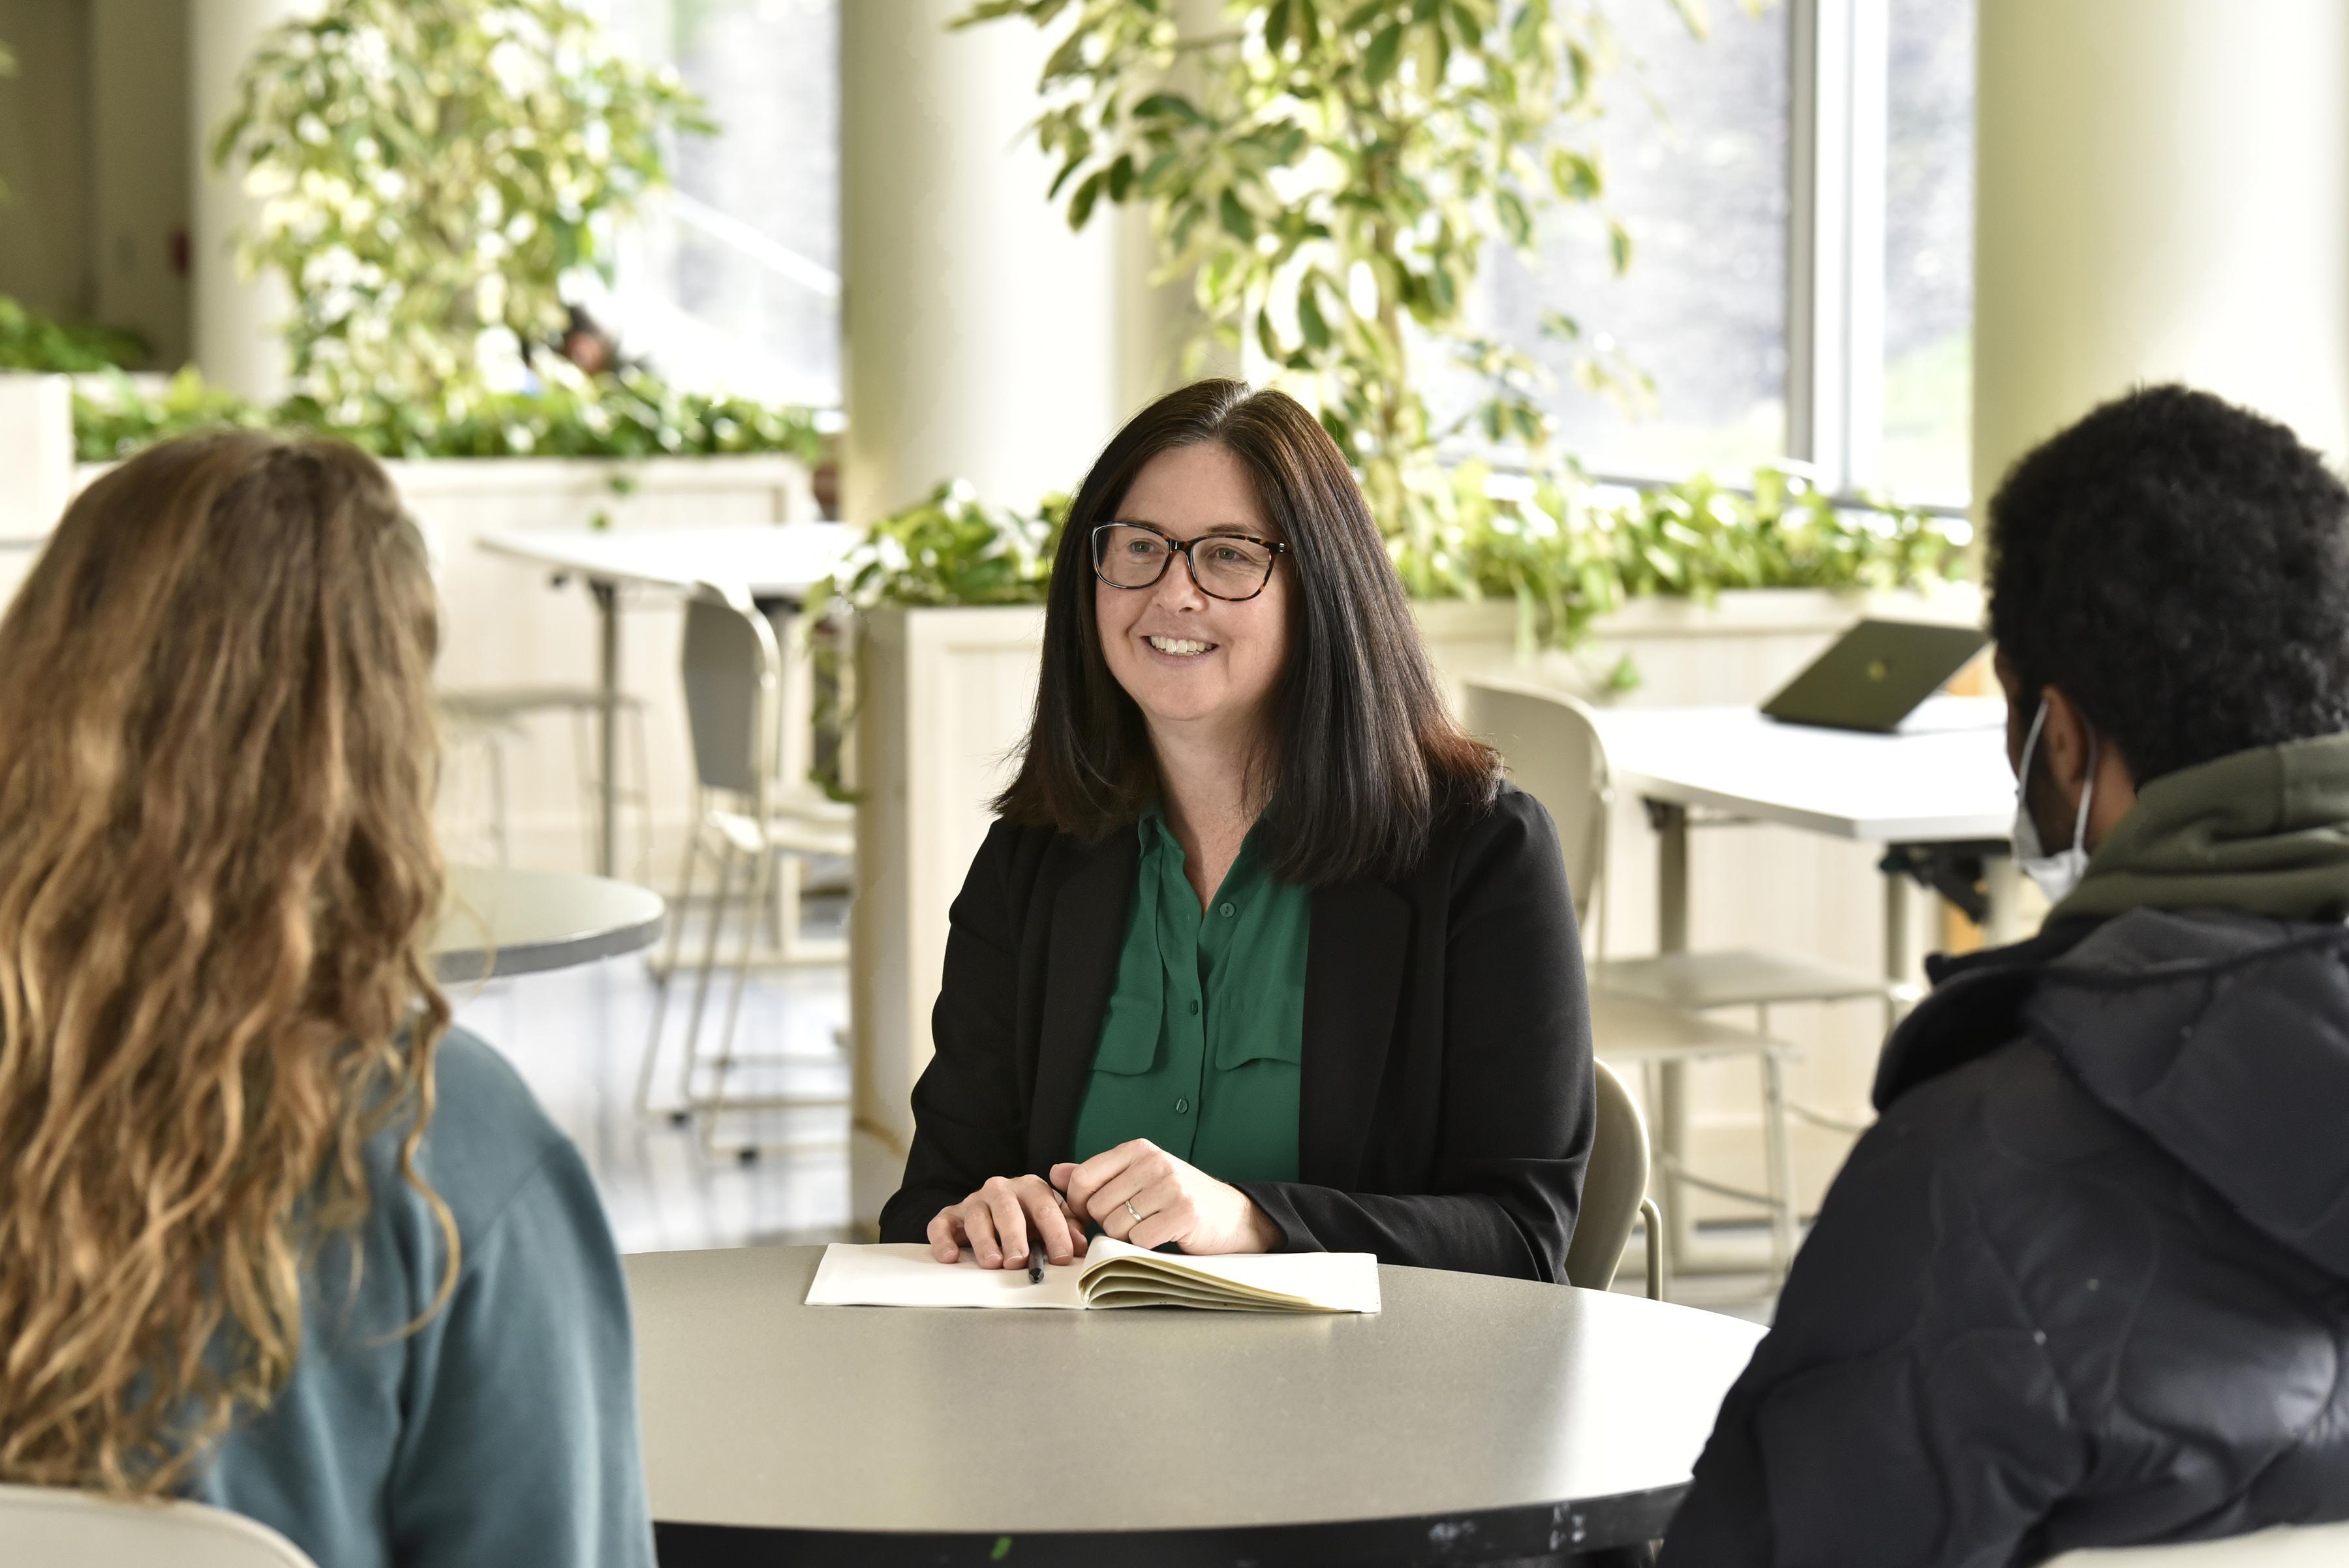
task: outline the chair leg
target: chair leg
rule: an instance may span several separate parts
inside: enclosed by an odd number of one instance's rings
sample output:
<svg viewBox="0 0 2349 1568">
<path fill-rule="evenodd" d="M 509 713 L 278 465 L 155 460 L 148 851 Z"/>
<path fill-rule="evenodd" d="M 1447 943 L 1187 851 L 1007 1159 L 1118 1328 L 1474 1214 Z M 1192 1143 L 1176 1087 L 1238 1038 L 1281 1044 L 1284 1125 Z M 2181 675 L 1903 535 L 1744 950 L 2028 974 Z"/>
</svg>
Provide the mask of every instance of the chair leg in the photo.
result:
<svg viewBox="0 0 2349 1568">
<path fill-rule="evenodd" d="M 1653 1199 L 1642 1197 L 1640 1207 L 1645 1239 L 1647 1297 L 1659 1302 L 1666 1300 L 1666 1287 L 1661 1213 Z"/>
<path fill-rule="evenodd" d="M 503 867 L 510 860 L 508 806 L 504 770 L 504 740 L 493 732 L 487 739 L 486 751 L 491 793 L 491 835 L 497 864 Z"/>
<path fill-rule="evenodd" d="M 1772 1281 L 1774 1288 L 1784 1283 L 1795 1249 L 1795 1217 L 1796 1201 L 1792 1161 L 1790 1131 L 1786 1116 L 1782 1064 L 1775 1053 L 1764 1052 L 1762 1058 L 1765 1150 L 1772 1241 Z"/>
<path fill-rule="evenodd" d="M 629 708 L 632 750 L 635 753 L 636 782 L 636 801 L 639 829 L 637 853 L 635 863 L 643 867 L 648 876 L 652 861 L 653 812 L 649 754 L 643 708 L 639 705 Z"/>
<path fill-rule="evenodd" d="M 636 1111 L 640 1116 L 651 1115 L 649 1097 L 665 1027 L 666 1011 L 683 942 L 684 919 L 702 847 L 700 832 L 690 832 L 667 936 L 665 958 L 655 978 L 656 997 L 650 1029 L 642 1056 L 636 1096 Z"/>
<path fill-rule="evenodd" d="M 693 1075 L 698 1051 L 699 1032 L 718 955 L 720 928 L 728 906 L 735 863 L 739 856 L 730 844 L 721 840 L 713 846 L 718 858 L 719 877 L 698 973 L 679 1074 L 680 1118 L 695 1107 Z"/>
<path fill-rule="evenodd" d="M 732 988 L 720 1033 L 715 1088 L 704 1105 L 714 1113 L 725 1105 L 728 1081 L 734 1064 L 733 1047 L 749 971 L 756 948 L 760 924 L 759 912 L 763 907 L 779 852 L 764 842 L 755 853 L 746 902 L 747 921 L 739 945 Z M 715 1114 L 703 1121 L 702 1140 L 705 1152 L 715 1154 Z M 745 1158 L 755 1158 L 755 1143 L 745 1153 Z"/>
</svg>

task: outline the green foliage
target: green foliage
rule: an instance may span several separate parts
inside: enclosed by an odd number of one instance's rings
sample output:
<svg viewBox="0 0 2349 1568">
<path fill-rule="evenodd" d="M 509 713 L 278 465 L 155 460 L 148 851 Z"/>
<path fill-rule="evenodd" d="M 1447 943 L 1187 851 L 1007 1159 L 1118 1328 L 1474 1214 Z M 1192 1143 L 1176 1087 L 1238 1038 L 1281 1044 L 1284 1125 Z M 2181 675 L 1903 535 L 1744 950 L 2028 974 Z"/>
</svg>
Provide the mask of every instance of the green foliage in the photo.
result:
<svg viewBox="0 0 2349 1568">
<path fill-rule="evenodd" d="M 574 268 L 609 268 L 611 227 L 667 177 L 661 139 L 669 131 L 709 130 L 697 101 L 670 71 L 651 71 L 616 55 L 589 15 L 566 0 L 331 0 L 315 19 L 290 21 L 273 31 L 241 76 L 236 106 L 212 149 L 217 166 L 240 165 L 263 206 L 256 229 L 243 237 L 245 265 L 282 275 L 297 304 L 287 331 L 296 387 L 355 426 L 371 423 L 365 399 L 404 399 L 435 408 L 480 383 L 477 352 L 482 333 L 504 328 L 523 345 L 547 340 L 565 324 L 559 283 Z"/>
<path fill-rule="evenodd" d="M 455 399 L 437 411 L 384 398 L 365 398 L 330 410 L 305 395 L 266 410 L 207 384 L 191 369 L 182 371 L 160 396 L 145 396 L 125 377 L 108 389 L 78 392 L 76 400 L 77 446 L 82 462 L 115 461 L 159 439 L 219 428 L 301 430 L 333 434 L 387 458 L 544 456 L 613 458 L 781 452 L 812 464 L 823 456 L 823 440 L 806 411 L 679 392 L 640 370 L 598 379 L 585 391 L 562 386 L 536 393 L 481 394 Z"/>
<path fill-rule="evenodd" d="M 865 540 L 843 561 L 827 587 L 814 596 L 819 603 L 836 596 L 862 611 L 885 604 L 916 607 L 1005 605 L 1043 602 L 1052 562 L 1068 514 L 1071 498 L 1058 493 L 1046 496 L 1032 514 L 981 504 L 968 483 L 958 481 L 940 485 L 926 501 L 872 524 Z"/>
<path fill-rule="evenodd" d="M 1489 239 L 1530 250 L 1545 206 L 1598 202 L 1607 183 L 1588 134 L 1615 47 L 1602 10 L 1557 0 L 1226 0 L 1217 31 L 1185 33 L 1177 0 L 983 0 L 958 25 L 1021 16 L 1061 39 L 1043 69 L 1038 140 L 1061 165 L 1051 190 L 1081 229 L 1103 200 L 1148 205 L 1166 278 L 1191 277 L 1210 343 L 1254 343 L 1321 420 L 1360 472 L 1373 514 L 1427 550 L 1445 511 L 1434 449 L 1447 436 L 1470 432 L 1526 451 L 1537 467 L 1554 467 L 1538 367 L 1525 353 L 1473 334 L 1464 313 Z M 1458 422 L 1438 429 L 1412 371 L 1414 345 L 1431 344 L 1466 365 L 1483 390 Z M 1584 360 L 1579 378 L 1593 387 L 1621 386 L 1621 373 L 1596 358 Z M 1630 262 L 1630 235 L 1612 225 L 1609 249 L 1619 271 Z M 1702 0 L 1673 0 L 1692 26 L 1702 26 Z"/>
<path fill-rule="evenodd" d="M 1586 489 L 1535 480 L 1518 488 L 1495 484 L 1479 464 L 1458 468 L 1442 525 L 1428 548 L 1401 547 L 1396 564 L 1417 597 L 1511 597 L 1518 605 L 1521 639 L 1529 645 L 1572 646 L 1592 619 L 1633 597 L 1654 595 L 1710 599 L 1723 590 L 1746 588 L 1886 589 L 1918 587 L 1961 574 L 1964 550 L 1936 518 L 1878 498 L 1841 504 L 1798 474 L 1771 467 L 1754 472 L 1750 493 L 1721 486 L 1706 476 L 1641 492 L 1617 504 L 1599 504 Z"/>
<path fill-rule="evenodd" d="M 0 295 L 0 370 L 63 373 L 99 372 L 140 360 L 148 351 L 146 343 L 133 334 L 91 326 L 61 323 L 29 309 L 10 296 Z"/>
<path fill-rule="evenodd" d="M 1526 645 L 1571 646 L 1593 618 L 1642 594 L 1711 598 L 1733 588 L 1886 589 L 1916 587 L 1959 575 L 1963 549 L 1933 517 L 1878 500 L 1839 504 L 1797 474 L 1774 468 L 1756 472 L 1750 495 L 1700 478 L 1604 504 L 1587 485 L 1495 475 L 1474 462 L 1455 468 L 1444 494 L 1428 499 L 1436 521 L 1425 544 L 1391 541 L 1398 568 L 1416 598 L 1471 597 L 1515 600 Z M 1054 495 L 1028 515 L 984 506 L 960 483 L 942 487 L 925 503 L 881 522 L 836 579 L 834 591 L 858 608 L 1042 602 L 1068 501 Z"/>
</svg>

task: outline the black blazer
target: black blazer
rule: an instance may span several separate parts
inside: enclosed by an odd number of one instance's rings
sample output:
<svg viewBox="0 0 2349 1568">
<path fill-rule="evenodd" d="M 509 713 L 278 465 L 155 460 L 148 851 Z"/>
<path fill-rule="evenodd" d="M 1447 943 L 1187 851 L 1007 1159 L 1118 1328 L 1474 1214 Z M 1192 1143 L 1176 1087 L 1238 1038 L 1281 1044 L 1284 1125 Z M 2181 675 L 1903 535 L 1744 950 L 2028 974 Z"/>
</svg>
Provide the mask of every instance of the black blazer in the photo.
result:
<svg viewBox="0 0 2349 1568">
<path fill-rule="evenodd" d="M 1241 1184 L 1297 1251 L 1369 1251 L 1389 1262 L 1561 1282 L 1595 1128 L 1594 1085 L 1588 1004 L 1576 923 L 1554 826 L 1537 801 L 1506 784 L 1495 806 L 1440 822 L 1419 867 L 1397 881 L 1340 884 L 1313 892 L 1304 1007 L 1298 1182 Z M 1138 874 L 1138 837 L 1126 829 L 1090 846 L 1068 834 L 995 823 L 953 908 L 931 1061 L 913 1092 L 916 1128 L 902 1187 L 882 1210 L 884 1241 L 921 1241 L 933 1217 L 997 1175 L 1041 1174 L 1064 1158 L 1096 1048 Z"/>
</svg>

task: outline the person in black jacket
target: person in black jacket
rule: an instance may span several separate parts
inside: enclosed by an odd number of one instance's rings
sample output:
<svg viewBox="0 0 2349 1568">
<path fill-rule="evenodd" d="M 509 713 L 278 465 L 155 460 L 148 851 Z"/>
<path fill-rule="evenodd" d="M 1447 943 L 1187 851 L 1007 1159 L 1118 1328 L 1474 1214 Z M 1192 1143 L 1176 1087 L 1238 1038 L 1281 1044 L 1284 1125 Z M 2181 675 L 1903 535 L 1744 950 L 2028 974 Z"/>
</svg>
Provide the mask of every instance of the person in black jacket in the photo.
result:
<svg viewBox="0 0 2349 1568">
<path fill-rule="evenodd" d="M 1990 506 L 1990 613 L 2021 790 L 2016 853 L 2057 901 L 2037 939 L 1930 966 L 1936 987 L 1888 1043 L 1875 1089 L 1880 1116 L 1837 1177 L 1782 1295 L 1775 1325 L 1726 1400 L 1661 1555 L 1666 1568 L 1833 1564 L 2004 1568 L 2074 1549 L 2229 1535 L 2269 1525 L 2349 1519 L 2349 493 L 2290 431 L 2203 393 L 2161 386 L 2109 403 L 2019 462 Z"/>
<path fill-rule="evenodd" d="M 1137 1245 L 1192 1251 L 1368 1251 L 1391 1262 L 1560 1281 L 1595 1126 L 1593 1067 L 1578 939 L 1554 826 L 1448 714 L 1397 576 L 1344 457 L 1311 415 L 1284 394 L 1209 380 L 1169 395 L 1136 417 L 1104 450 L 1076 499 L 1054 563 L 1035 717 L 1018 774 L 957 898 L 904 1183 L 881 1215 L 884 1241 L 927 1241 L 940 1261 L 1019 1267 L 1034 1249 L 1061 1262 L 1085 1250 L 1088 1226 Z"/>
</svg>

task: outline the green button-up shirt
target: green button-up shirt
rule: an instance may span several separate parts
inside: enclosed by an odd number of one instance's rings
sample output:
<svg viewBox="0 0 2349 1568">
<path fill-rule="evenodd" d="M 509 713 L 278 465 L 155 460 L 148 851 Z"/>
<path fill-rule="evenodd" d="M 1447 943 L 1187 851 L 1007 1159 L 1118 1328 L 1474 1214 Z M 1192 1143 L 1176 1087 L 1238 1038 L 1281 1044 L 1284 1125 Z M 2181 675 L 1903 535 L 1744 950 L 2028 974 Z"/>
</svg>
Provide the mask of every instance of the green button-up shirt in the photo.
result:
<svg viewBox="0 0 2349 1568">
<path fill-rule="evenodd" d="M 1279 883 L 1264 869 L 1252 832 L 1204 914 L 1185 872 L 1184 853 L 1158 810 L 1141 818 L 1139 875 L 1112 992 L 1074 1129 L 1072 1158 L 1080 1161 L 1130 1139 L 1144 1137 L 1222 1181 L 1295 1181 L 1297 1178 L 1301 1038 L 1310 911 L 1309 890 Z"/>
</svg>

